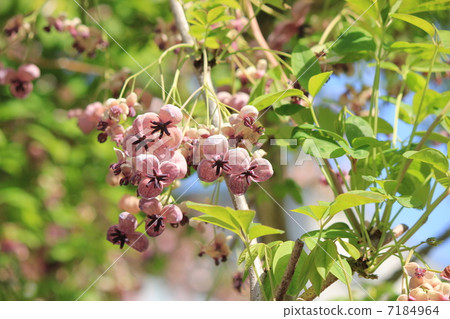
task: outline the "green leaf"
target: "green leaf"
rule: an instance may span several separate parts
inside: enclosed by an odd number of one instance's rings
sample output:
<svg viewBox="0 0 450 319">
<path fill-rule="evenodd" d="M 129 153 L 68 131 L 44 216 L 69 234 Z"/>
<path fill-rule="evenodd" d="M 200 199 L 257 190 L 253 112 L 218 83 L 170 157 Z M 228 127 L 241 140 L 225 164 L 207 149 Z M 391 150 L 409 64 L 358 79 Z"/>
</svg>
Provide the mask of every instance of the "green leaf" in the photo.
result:
<svg viewBox="0 0 450 319">
<path fill-rule="evenodd" d="M 309 216 L 318 221 L 325 215 L 325 213 L 329 207 L 330 206 L 322 206 L 310 205 L 308 206 L 300 207 L 291 211 L 295 212 Z"/>
<path fill-rule="evenodd" d="M 314 266 L 309 270 L 308 277 L 317 296 L 319 296 L 320 295 L 323 281 L 323 277 L 322 277 Z"/>
<path fill-rule="evenodd" d="M 250 225 L 249 236 L 249 240 L 267 235 L 280 234 L 284 233 L 284 231 L 282 230 L 277 229 L 257 223 L 253 223 Z"/>
<path fill-rule="evenodd" d="M 385 147 L 390 145 L 389 141 L 385 141 L 379 140 L 373 137 L 366 137 L 362 136 L 364 137 L 357 137 L 353 139 L 352 143 L 353 147 L 358 148 L 362 146 L 382 147 Z"/>
<path fill-rule="evenodd" d="M 208 37 L 207 37 L 205 41 L 205 46 L 208 48 L 214 49 L 218 49 L 220 46 L 220 44 L 218 42 L 216 37 L 212 36 Z"/>
<path fill-rule="evenodd" d="M 290 285 L 289 285 L 287 293 L 288 295 L 296 297 L 299 293 L 304 287 L 306 285 L 307 277 L 306 275 L 307 271 L 302 271 L 302 267 L 307 261 L 308 256 L 304 250 L 302 250 L 301 254 L 297 263 Z M 303 279 L 306 278 L 306 281 Z"/>
<path fill-rule="evenodd" d="M 305 153 L 313 156 L 319 158 L 336 158 L 344 155 L 347 152 L 331 138 L 323 136 L 317 131 L 307 132 L 297 127 L 293 131 L 293 138 L 298 139 L 300 144 L 302 145 L 302 149 Z"/>
<path fill-rule="evenodd" d="M 338 195 L 335 200 L 330 206 L 329 216 L 333 216 L 343 210 L 354 207 L 371 203 L 378 203 L 384 201 L 387 197 L 387 196 L 374 192 L 358 190 L 353 190 L 355 191 L 350 191 L 346 193 Z"/>
<path fill-rule="evenodd" d="M 227 7 L 221 6 L 211 9 L 207 14 L 207 22 L 209 25 L 214 24 L 219 17 L 223 15 Z"/>
<path fill-rule="evenodd" d="M 197 21 L 204 25 L 207 24 L 207 15 L 205 11 L 201 10 L 193 10 L 189 12 Z"/>
<path fill-rule="evenodd" d="M 289 89 L 287 90 L 268 94 L 260 96 L 254 99 L 253 101 L 249 102 L 249 104 L 254 106 L 259 110 L 261 110 L 269 106 L 270 106 L 276 102 L 281 100 L 287 97 L 296 96 L 297 96 L 304 99 L 305 98 L 304 94 L 301 90 L 295 89 Z"/>
<path fill-rule="evenodd" d="M 273 258 L 273 271 L 276 285 L 278 285 L 281 281 L 283 277 L 286 268 L 291 256 L 293 248 L 295 244 L 293 241 L 286 241 L 281 244 L 276 251 Z"/>
<path fill-rule="evenodd" d="M 336 246 L 334 242 L 330 240 L 326 240 L 326 241 L 318 243 L 315 249 L 316 250 L 315 257 L 315 262 L 316 270 L 321 277 L 325 279 L 329 272 L 337 256 L 337 250 Z"/>
<path fill-rule="evenodd" d="M 244 279 L 245 281 L 246 276 L 248 273 L 249 268 L 253 265 L 253 263 L 256 258 L 257 257 L 262 258 L 264 257 L 265 249 L 265 244 L 263 243 L 257 243 L 259 244 L 251 245 L 250 248 L 250 254 L 248 249 L 247 248 L 243 250 L 238 259 L 238 263 L 239 265 L 243 263 L 245 260 L 245 266 L 244 271 L 245 269 Z"/>
<path fill-rule="evenodd" d="M 448 159 L 439 151 L 435 149 L 428 148 L 418 151 L 409 151 L 404 153 L 403 156 L 409 159 L 412 159 L 418 161 L 424 162 L 432 165 L 436 169 L 444 173 L 448 173 L 449 166 Z"/>
<path fill-rule="evenodd" d="M 207 215 L 203 215 L 201 216 L 194 217 L 191 219 L 201 221 L 215 225 L 231 231 L 235 233 L 239 232 L 235 225 L 233 225 L 229 224 L 218 218 Z"/>
<path fill-rule="evenodd" d="M 433 141 L 440 143 L 447 144 L 449 141 L 450 143 L 450 138 L 444 135 L 440 134 L 436 132 L 431 132 L 428 136 L 428 140 Z M 426 133 L 426 131 L 419 131 L 415 133 L 415 136 L 424 136 Z"/>
<path fill-rule="evenodd" d="M 356 116 L 351 116 L 345 120 L 345 132 L 348 139 L 351 145 L 352 145 L 354 139 L 358 137 L 374 137 L 374 133 L 370 125 L 367 121 L 360 117 Z"/>
<path fill-rule="evenodd" d="M 350 256 L 356 260 L 360 258 L 360 252 L 356 247 L 349 243 L 344 241 L 343 240 L 339 238 L 338 240 L 341 245 Z"/>
<path fill-rule="evenodd" d="M 380 68 L 393 71 L 398 73 L 400 74 L 401 72 L 399 67 L 395 64 L 391 62 L 383 61 L 381 61 L 380 64 Z M 376 65 L 376 63 L 369 63 L 368 66 L 373 67 L 377 66 Z"/>
<path fill-rule="evenodd" d="M 308 89 L 309 87 L 309 92 L 313 97 L 317 95 L 320 90 L 323 86 L 328 80 L 332 73 L 332 71 L 328 72 L 321 73 L 313 76 L 309 79 Z"/>
<path fill-rule="evenodd" d="M 378 118 L 378 127 L 377 132 L 379 133 L 388 134 L 392 134 L 393 132 L 393 128 L 391 124 L 382 118 Z M 369 123 L 370 119 L 370 117 L 368 116 L 362 116 L 362 117 L 365 121 Z M 395 98 L 394 100 L 394 105 L 395 103 Z"/>
<path fill-rule="evenodd" d="M 341 258 L 342 262 L 342 263 L 344 267 L 343 268 L 338 260 L 334 262 L 331 268 L 330 272 L 335 276 L 342 282 L 347 285 L 346 277 L 346 273 L 350 282 L 351 282 L 353 273 L 351 268 L 348 262 L 345 258 Z"/>
<path fill-rule="evenodd" d="M 399 9 L 400 12 L 407 13 L 429 12 L 436 11 L 442 11 L 450 9 L 450 2 L 447 0 L 432 0 L 428 1 L 420 0 L 409 0 L 407 1 L 403 1 Z"/>
<path fill-rule="evenodd" d="M 375 182 L 380 186 L 381 186 L 385 193 L 385 194 L 394 195 L 395 195 L 394 192 L 397 187 L 398 183 L 397 181 L 393 180 L 377 180 L 375 177 L 371 176 L 362 176 L 363 179 L 368 181 L 371 182 Z"/>
<path fill-rule="evenodd" d="M 204 216 L 199 216 L 194 219 L 206 221 L 229 230 L 235 233 L 240 236 L 242 236 L 242 232 L 247 235 L 249 227 L 255 215 L 255 212 L 251 210 L 235 210 L 229 207 L 224 207 L 216 205 L 211 205 L 191 202 L 187 202 L 187 206 L 192 209 L 194 209 L 205 214 Z"/>
<path fill-rule="evenodd" d="M 438 30 L 438 34 L 441 41 L 442 46 L 445 48 L 450 48 L 450 31 L 448 30 Z M 450 1 L 449 2 L 450 4 Z"/>
<path fill-rule="evenodd" d="M 309 91 L 308 83 L 310 78 L 315 75 L 321 72 L 320 66 L 318 60 L 313 52 L 309 48 L 302 44 L 297 44 L 294 48 L 292 54 L 292 58 L 291 62 L 294 73 L 299 82 L 302 87 Z"/>
<path fill-rule="evenodd" d="M 434 36 L 435 32 L 435 30 L 432 24 L 431 24 L 427 21 L 421 18 L 411 15 L 407 14 L 397 13 L 391 15 L 392 17 L 409 23 L 421 29 L 427 33 L 432 37 Z"/>
<path fill-rule="evenodd" d="M 285 116 L 289 116 L 294 114 L 298 112 L 303 109 L 304 109 L 304 107 L 298 104 L 283 104 L 275 109 L 275 112 L 280 115 Z"/>
<path fill-rule="evenodd" d="M 255 86 L 254 85 L 250 94 L 249 101 L 252 101 L 257 97 L 264 95 L 266 82 L 265 78 L 264 77 L 260 79 L 259 79 L 256 85 Z M 251 105 L 253 105 L 252 103 Z"/>
<path fill-rule="evenodd" d="M 407 76 L 406 77 L 406 84 L 408 87 L 410 89 L 415 92 L 423 91 L 424 86 L 425 88 L 426 83 L 426 79 L 422 76 L 414 72 L 408 72 Z"/>
<path fill-rule="evenodd" d="M 332 48 L 332 50 L 338 54 L 342 54 L 361 51 L 376 51 L 376 45 L 372 35 L 364 29 L 354 27 L 342 35 Z"/>
</svg>

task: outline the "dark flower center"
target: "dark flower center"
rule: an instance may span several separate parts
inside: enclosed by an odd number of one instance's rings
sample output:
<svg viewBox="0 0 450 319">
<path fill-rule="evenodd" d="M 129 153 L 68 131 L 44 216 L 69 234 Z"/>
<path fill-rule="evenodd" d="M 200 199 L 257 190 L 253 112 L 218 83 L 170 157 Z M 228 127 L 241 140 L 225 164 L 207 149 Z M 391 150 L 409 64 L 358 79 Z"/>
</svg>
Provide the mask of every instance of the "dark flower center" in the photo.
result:
<svg viewBox="0 0 450 319">
<path fill-rule="evenodd" d="M 248 128 L 253 128 L 253 124 L 255 123 L 255 119 L 251 117 L 247 116 L 249 117 L 245 117 L 243 122 L 245 126 L 250 127 Z"/>
<path fill-rule="evenodd" d="M 134 145 L 138 145 L 136 146 L 136 150 L 137 152 L 140 148 L 144 147 L 145 150 L 148 151 L 148 144 L 154 142 L 154 140 L 146 137 L 145 135 L 144 135 L 140 137 L 136 136 L 138 139 L 131 144 Z"/>
<path fill-rule="evenodd" d="M 218 156 L 217 156 L 213 159 L 214 163 L 212 164 L 212 168 L 216 168 L 216 175 L 219 176 L 221 172 L 221 169 L 227 171 L 231 169 L 231 167 L 228 163 L 230 162 L 228 160 L 224 160 L 222 155 Z"/>
<path fill-rule="evenodd" d="M 97 130 L 101 131 L 105 131 L 109 124 L 105 121 L 99 121 L 97 124 Z"/>
<path fill-rule="evenodd" d="M 164 122 L 152 121 L 153 126 L 152 124 L 151 128 L 154 130 L 150 133 L 153 134 L 157 132 L 160 132 L 159 139 L 161 139 L 164 135 L 165 134 L 168 136 L 170 136 L 170 132 L 169 132 L 167 127 L 173 122 L 171 121 Z"/>
<path fill-rule="evenodd" d="M 154 214 L 156 215 L 148 215 L 149 220 L 147 224 L 147 228 L 153 227 L 153 229 L 157 232 L 159 232 L 164 226 L 164 219 L 162 216 L 158 215 Z"/>
<path fill-rule="evenodd" d="M 416 278 L 420 278 L 424 277 L 426 273 L 426 269 L 422 268 L 416 268 L 415 273 Z"/>
<path fill-rule="evenodd" d="M 258 175 L 255 174 L 254 169 L 257 168 L 258 164 L 257 166 L 256 164 L 251 166 L 247 170 L 239 175 L 242 178 L 246 178 L 246 181 L 249 186 L 251 182 L 250 178 L 256 179 L 257 177 L 258 179 Z"/>
<path fill-rule="evenodd" d="M 21 80 L 15 79 L 17 80 L 12 80 L 11 82 L 15 87 L 18 92 L 25 92 L 26 90 L 27 82 L 19 81 Z"/>
<path fill-rule="evenodd" d="M 111 234 L 111 237 L 113 244 L 119 244 L 120 242 L 120 249 L 122 249 L 125 243 L 128 242 L 128 239 L 125 233 L 120 231 L 119 229 L 116 229 L 114 233 Z"/>
<path fill-rule="evenodd" d="M 146 186 L 148 187 L 152 184 L 154 188 L 162 188 L 161 182 L 163 182 L 167 180 L 168 176 L 168 174 L 161 174 L 156 171 L 156 169 L 153 169 L 153 175 L 149 174 L 146 175 L 150 180 L 147 184 Z"/>
</svg>

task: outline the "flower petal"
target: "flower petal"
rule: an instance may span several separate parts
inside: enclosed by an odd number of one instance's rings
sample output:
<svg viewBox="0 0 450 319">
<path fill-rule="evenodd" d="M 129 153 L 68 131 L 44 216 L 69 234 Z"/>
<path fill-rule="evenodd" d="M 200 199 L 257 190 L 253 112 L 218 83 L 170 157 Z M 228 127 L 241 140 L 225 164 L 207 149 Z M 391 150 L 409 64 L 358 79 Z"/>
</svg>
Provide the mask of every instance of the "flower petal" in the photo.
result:
<svg viewBox="0 0 450 319">
<path fill-rule="evenodd" d="M 145 175 L 149 174 L 153 174 L 153 170 L 159 171 L 160 165 L 160 163 L 157 157 L 152 155 L 146 154 L 141 154 L 133 158 L 134 162 L 133 168 L 135 172 L 140 172 Z"/>
<path fill-rule="evenodd" d="M 202 147 L 203 153 L 206 159 L 212 159 L 214 156 L 219 155 L 225 155 L 228 150 L 228 141 L 226 137 L 223 135 L 219 134 L 217 135 L 213 135 L 202 141 Z"/>
<path fill-rule="evenodd" d="M 160 111 L 159 116 L 162 122 L 172 121 L 170 122 L 173 124 L 177 124 L 181 122 L 183 118 L 183 115 L 181 109 L 171 104 L 167 104 L 167 105 L 162 106 Z"/>
<path fill-rule="evenodd" d="M 448 266 L 442 271 L 440 275 L 441 277 L 442 278 L 448 281 L 450 281 L 450 265 Z"/>
<path fill-rule="evenodd" d="M 182 220 L 183 216 L 181 209 L 177 206 L 172 204 L 170 205 L 165 206 L 161 212 L 161 216 L 164 216 L 167 222 L 173 224 L 180 222 Z"/>
<path fill-rule="evenodd" d="M 162 193 L 163 188 L 162 186 L 159 188 L 154 186 L 153 182 L 147 186 L 147 185 L 150 181 L 150 179 L 149 178 L 145 178 L 140 181 L 140 182 L 138 186 L 138 194 L 142 197 L 148 199 L 154 198 L 155 197 Z"/>
<path fill-rule="evenodd" d="M 166 174 L 168 175 L 166 180 L 164 181 L 164 185 L 168 185 L 170 184 L 177 178 L 180 171 L 179 167 L 175 164 L 171 162 L 167 161 L 166 161 L 162 163 L 160 169 L 162 174 Z"/>
<path fill-rule="evenodd" d="M 177 177 L 177 179 L 181 179 L 184 178 L 187 172 L 187 163 L 185 158 L 181 153 L 180 151 L 176 151 L 173 155 L 172 159 L 170 160 L 174 163 L 179 167 L 180 171 Z"/>
<path fill-rule="evenodd" d="M 415 277 L 416 269 L 419 268 L 420 268 L 418 264 L 414 262 L 410 262 L 404 266 L 404 268 L 409 276 L 411 277 Z"/>
<path fill-rule="evenodd" d="M 17 75 L 21 81 L 28 82 L 40 77 L 40 68 L 33 64 L 25 64 L 20 66 L 17 72 Z"/>
<path fill-rule="evenodd" d="M 228 161 L 228 164 L 231 168 L 225 172 L 228 174 L 239 174 L 247 170 L 249 166 L 250 162 L 250 157 L 245 149 L 241 148 L 235 148 L 237 149 L 232 149 L 228 151 L 225 155 L 224 159 Z"/>
<path fill-rule="evenodd" d="M 217 180 L 220 175 L 216 175 L 216 168 L 212 167 L 213 163 L 212 161 L 205 159 L 203 159 L 198 166 L 197 169 L 198 176 L 201 181 L 208 182 L 212 182 L 216 180 Z"/>
<path fill-rule="evenodd" d="M 145 251 L 148 247 L 149 246 L 149 242 L 147 238 L 143 233 L 138 232 L 134 232 L 127 235 L 128 240 L 127 244 L 134 249 L 140 252 L 141 252 Z"/>
<path fill-rule="evenodd" d="M 114 243 L 113 238 L 113 236 L 112 235 L 118 232 L 119 230 L 120 232 L 119 228 L 119 225 L 114 225 L 110 227 L 109 227 L 107 231 L 107 240 L 113 243 Z"/>
<path fill-rule="evenodd" d="M 134 232 L 138 225 L 137 220 L 135 216 L 127 212 L 122 212 L 119 216 L 119 222 L 118 226 L 119 230 L 125 233 L 130 233 Z"/>
<path fill-rule="evenodd" d="M 253 180 L 257 182 L 262 182 L 267 180 L 271 177 L 273 176 L 273 169 L 271 164 L 268 160 L 261 158 L 256 158 L 258 159 L 254 159 L 250 164 L 250 167 L 254 165 L 258 165 L 257 166 L 253 171 L 258 177 Z"/>
<path fill-rule="evenodd" d="M 133 134 L 138 134 L 141 136 L 149 136 L 153 135 L 150 133 L 154 130 L 150 127 L 153 125 L 151 121 L 155 121 L 159 122 L 159 116 L 155 113 L 151 112 L 147 112 L 136 117 L 134 121 L 132 126 L 133 130 Z"/>
<path fill-rule="evenodd" d="M 142 198 L 139 202 L 139 207 L 145 214 L 150 215 L 160 215 L 160 213 L 163 207 L 159 200 L 155 198 L 150 199 L 146 199 Z"/>
<path fill-rule="evenodd" d="M 247 183 L 246 178 L 242 177 L 239 175 L 231 175 L 229 180 L 230 190 L 233 194 L 238 195 L 243 195 L 247 190 L 249 186 Z"/>
<path fill-rule="evenodd" d="M 246 119 L 244 118 L 249 117 L 255 120 L 256 120 L 259 114 L 259 112 L 254 106 L 250 105 L 247 105 L 241 108 L 239 115 L 242 119 Z"/>
</svg>

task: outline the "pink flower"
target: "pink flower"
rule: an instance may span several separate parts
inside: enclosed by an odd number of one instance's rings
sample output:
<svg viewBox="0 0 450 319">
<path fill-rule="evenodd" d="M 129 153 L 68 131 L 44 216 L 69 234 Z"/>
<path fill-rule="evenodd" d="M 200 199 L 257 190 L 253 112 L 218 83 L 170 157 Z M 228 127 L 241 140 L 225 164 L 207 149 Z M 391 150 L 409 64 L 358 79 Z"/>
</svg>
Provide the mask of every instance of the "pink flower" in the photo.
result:
<svg viewBox="0 0 450 319">
<path fill-rule="evenodd" d="M 18 98 L 22 99 L 27 97 L 31 92 L 33 88 L 33 84 L 31 81 L 39 77 L 40 75 L 40 69 L 36 65 L 32 64 L 25 64 L 20 66 L 18 70 L 16 71 L 9 69 L 4 80 L 5 82 L 10 84 L 10 90 L 11 94 Z"/>
<path fill-rule="evenodd" d="M 182 131 L 175 125 L 181 122 L 182 118 L 181 110 L 177 107 L 169 104 L 162 107 L 159 115 L 152 112 L 145 113 L 136 117 L 131 130 L 132 135 L 125 139 L 125 149 L 134 156 L 141 154 L 149 153 L 159 157 L 167 157 L 167 152 L 174 152 L 178 147 L 182 140 Z"/>
<path fill-rule="evenodd" d="M 147 238 L 143 234 L 139 232 L 134 232 L 138 225 L 136 218 L 131 214 L 127 212 L 124 212 L 119 215 L 119 221 L 118 225 L 114 225 L 109 228 L 107 232 L 107 240 L 111 242 L 115 245 L 120 245 L 121 250 L 123 248 L 124 244 L 126 244 L 138 251 L 141 252 L 145 251 L 148 247 L 149 243 Z"/>
<path fill-rule="evenodd" d="M 69 118 L 74 117 L 78 118 L 78 125 L 84 134 L 87 134 L 96 128 L 102 118 L 105 108 L 101 102 L 95 102 L 88 105 L 85 110 L 78 109 L 69 111 Z M 101 130 L 105 130 L 109 124 L 106 122 L 102 122 L 104 126 Z"/>
<path fill-rule="evenodd" d="M 171 184 L 177 177 L 180 171 L 179 167 L 174 163 L 167 161 L 161 163 L 156 156 L 143 154 L 136 157 L 135 164 L 135 171 L 140 172 L 142 178 L 141 179 L 138 186 L 138 191 L 139 195 L 145 198 L 152 198 L 158 196 L 162 191 L 165 186 Z"/>
<path fill-rule="evenodd" d="M 249 160 L 247 152 L 242 149 L 236 149 L 228 150 L 228 141 L 226 137 L 222 135 L 212 135 L 205 140 L 202 146 L 203 152 L 205 158 L 199 164 L 197 168 L 199 179 L 206 182 L 211 182 L 217 180 L 223 171 L 228 174 L 237 174 L 243 171 L 248 166 Z"/>
<path fill-rule="evenodd" d="M 251 161 L 247 153 L 247 158 L 249 163 L 244 170 L 237 174 L 231 174 L 229 183 L 231 192 L 236 195 L 241 195 L 245 193 L 250 185 L 252 181 L 257 182 L 262 182 L 267 180 L 273 175 L 273 171 L 272 166 L 268 160 L 261 158 L 256 158 Z"/>
</svg>

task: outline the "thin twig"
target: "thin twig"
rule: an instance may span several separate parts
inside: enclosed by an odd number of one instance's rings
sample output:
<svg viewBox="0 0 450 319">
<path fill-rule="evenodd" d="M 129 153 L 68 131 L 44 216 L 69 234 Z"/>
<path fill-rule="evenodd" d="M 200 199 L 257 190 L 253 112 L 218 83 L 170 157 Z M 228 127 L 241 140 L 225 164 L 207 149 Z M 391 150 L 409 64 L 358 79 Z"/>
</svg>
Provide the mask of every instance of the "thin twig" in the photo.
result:
<svg viewBox="0 0 450 319">
<path fill-rule="evenodd" d="M 297 264 L 304 246 L 304 242 L 299 239 L 297 239 L 294 246 L 292 253 L 284 274 L 281 282 L 276 292 L 275 296 L 275 300 L 279 301 L 283 301 L 291 281 Z"/>
</svg>

